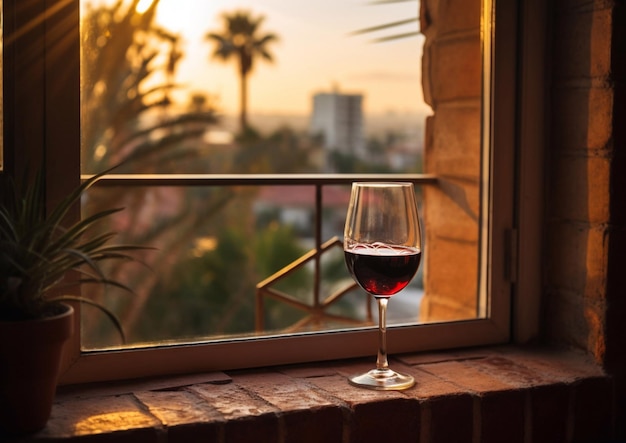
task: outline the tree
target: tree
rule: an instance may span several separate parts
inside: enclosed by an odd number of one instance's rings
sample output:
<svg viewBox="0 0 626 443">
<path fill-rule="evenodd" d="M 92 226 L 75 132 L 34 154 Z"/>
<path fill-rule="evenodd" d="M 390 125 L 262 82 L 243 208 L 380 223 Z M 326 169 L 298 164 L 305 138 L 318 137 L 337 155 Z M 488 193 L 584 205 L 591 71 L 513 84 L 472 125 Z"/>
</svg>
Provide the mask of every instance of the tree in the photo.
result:
<svg viewBox="0 0 626 443">
<path fill-rule="evenodd" d="M 81 92 L 83 150 L 81 156 L 83 173 L 97 173 L 115 164 L 124 163 L 115 172 L 139 174 L 149 173 L 194 172 L 206 170 L 211 159 L 204 153 L 202 138 L 208 127 L 218 122 L 212 103 L 205 98 L 192 96 L 187 110 L 173 106 L 170 93 L 179 86 L 174 84 L 177 66 L 183 55 L 180 38 L 154 23 L 158 0 L 153 1 L 148 9 L 140 13 L 136 10 L 140 0 L 118 0 L 110 4 L 100 4 L 86 8 L 81 27 L 82 49 L 81 74 L 84 82 Z M 105 187 L 93 188 L 83 200 L 83 213 L 86 217 L 104 208 L 127 207 L 111 219 L 112 229 L 120 232 L 119 239 L 122 243 L 143 244 L 152 246 L 168 254 L 146 251 L 138 258 L 150 266 L 115 266 L 105 272 L 135 289 L 134 297 L 119 297 L 120 293 L 113 287 L 93 296 L 111 308 L 119 317 L 129 338 L 133 340 L 133 329 L 147 302 L 153 296 L 158 277 L 172 269 L 172 263 L 185 254 L 189 243 L 228 202 L 232 193 L 227 189 L 211 189 L 198 198 L 192 198 L 191 194 L 198 191 L 190 188 L 140 187 L 127 187 L 123 192 L 112 192 Z M 111 337 L 105 329 L 109 326 L 89 319 L 84 337 L 87 345 L 110 345 Z"/>
<path fill-rule="evenodd" d="M 273 33 L 261 34 L 260 28 L 265 18 L 264 16 L 252 17 L 250 11 L 238 10 L 231 13 L 222 14 L 224 28 L 218 32 L 210 32 L 206 35 L 206 39 L 213 42 L 215 46 L 212 56 L 226 62 L 234 58 L 238 63 L 238 68 L 240 79 L 240 128 L 242 132 L 248 127 L 247 120 L 247 108 L 248 90 L 247 86 L 248 76 L 252 71 L 254 59 L 259 57 L 269 62 L 273 62 L 273 56 L 268 50 L 268 46 L 278 40 L 278 36 Z"/>
<path fill-rule="evenodd" d="M 117 163 L 125 162 L 124 172 L 140 173 L 153 172 L 157 167 L 162 168 L 165 158 L 171 156 L 172 151 L 182 152 L 181 143 L 202 136 L 208 126 L 217 123 L 216 112 L 208 102 L 203 108 L 194 107 L 183 113 L 171 111 L 170 92 L 178 86 L 173 83 L 178 63 L 183 55 L 180 46 L 180 37 L 158 26 L 154 22 L 159 0 L 154 0 L 148 9 L 141 13 L 136 11 L 139 0 L 126 1 L 118 0 L 112 5 L 101 4 L 86 7 L 81 29 L 82 47 L 81 75 L 83 84 L 81 105 L 86 122 L 83 126 L 83 150 L 81 157 L 84 173 L 97 173 Z M 193 149 L 186 149 L 187 157 L 192 158 L 198 154 Z"/>
</svg>

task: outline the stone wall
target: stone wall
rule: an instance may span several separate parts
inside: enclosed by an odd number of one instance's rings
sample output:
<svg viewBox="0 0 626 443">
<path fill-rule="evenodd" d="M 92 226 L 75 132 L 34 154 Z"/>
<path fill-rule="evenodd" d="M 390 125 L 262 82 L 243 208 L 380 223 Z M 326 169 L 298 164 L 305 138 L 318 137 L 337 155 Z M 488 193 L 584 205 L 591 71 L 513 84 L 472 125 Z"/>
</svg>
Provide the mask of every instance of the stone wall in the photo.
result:
<svg viewBox="0 0 626 443">
<path fill-rule="evenodd" d="M 420 321 L 450 320 L 476 317 L 478 246 L 478 225 L 481 124 L 481 51 L 480 30 L 481 2 L 477 0 L 425 0 L 420 3 L 420 23 L 422 32 L 426 37 L 422 67 L 424 98 L 434 112 L 426 121 L 425 159 L 424 172 L 438 175 L 440 186 L 424 188 L 425 249 L 424 262 L 426 295 L 423 299 L 420 311 Z"/>
</svg>

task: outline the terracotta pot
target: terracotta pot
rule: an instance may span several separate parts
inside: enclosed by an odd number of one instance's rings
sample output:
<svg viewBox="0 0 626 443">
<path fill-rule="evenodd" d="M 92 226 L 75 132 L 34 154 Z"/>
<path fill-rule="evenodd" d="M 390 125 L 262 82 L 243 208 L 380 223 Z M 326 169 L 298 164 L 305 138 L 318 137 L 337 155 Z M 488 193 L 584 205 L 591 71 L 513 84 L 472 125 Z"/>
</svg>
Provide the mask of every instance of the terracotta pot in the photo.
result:
<svg viewBox="0 0 626 443">
<path fill-rule="evenodd" d="M 19 435 L 36 432 L 44 427 L 50 416 L 58 379 L 63 348 L 65 343 L 73 333 L 73 307 L 64 304 L 66 311 L 58 315 L 43 319 L 15 322 L 0 322 L 0 433 Z"/>
</svg>

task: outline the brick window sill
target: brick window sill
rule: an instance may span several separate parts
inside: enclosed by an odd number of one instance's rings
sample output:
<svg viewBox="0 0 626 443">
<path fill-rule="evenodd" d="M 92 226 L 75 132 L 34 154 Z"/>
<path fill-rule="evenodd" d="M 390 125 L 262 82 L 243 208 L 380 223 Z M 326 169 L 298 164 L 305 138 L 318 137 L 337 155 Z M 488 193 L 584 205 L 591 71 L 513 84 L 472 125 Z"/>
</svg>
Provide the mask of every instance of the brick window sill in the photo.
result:
<svg viewBox="0 0 626 443">
<path fill-rule="evenodd" d="M 357 388 L 347 384 L 346 375 L 371 368 L 371 359 L 340 361 L 256 370 L 203 374 L 96 386 L 66 387 L 58 393 L 49 423 L 45 429 L 23 441 L 39 442 L 65 440 L 121 442 L 299 442 L 375 442 L 388 441 L 428 443 L 435 442 L 461 442 L 590 441 L 610 437 L 612 426 L 612 382 L 599 367 L 581 354 L 561 350 L 504 346 L 455 351 L 394 356 L 390 365 L 414 375 L 418 385 L 404 392 L 383 392 Z"/>
</svg>

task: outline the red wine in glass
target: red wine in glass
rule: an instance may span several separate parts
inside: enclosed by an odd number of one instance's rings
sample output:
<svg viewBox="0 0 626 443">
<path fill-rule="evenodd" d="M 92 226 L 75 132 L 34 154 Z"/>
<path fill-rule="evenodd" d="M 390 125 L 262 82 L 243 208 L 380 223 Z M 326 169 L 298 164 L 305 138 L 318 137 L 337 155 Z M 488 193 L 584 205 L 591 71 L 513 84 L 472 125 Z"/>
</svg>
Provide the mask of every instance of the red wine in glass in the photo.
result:
<svg viewBox="0 0 626 443">
<path fill-rule="evenodd" d="M 416 248 L 397 246 L 389 246 L 378 242 L 371 245 L 357 245 L 350 249 L 344 251 L 346 264 L 355 281 L 366 291 L 375 296 L 389 297 L 404 289 L 412 279 L 416 273 L 421 260 L 421 251 Z"/>
</svg>

